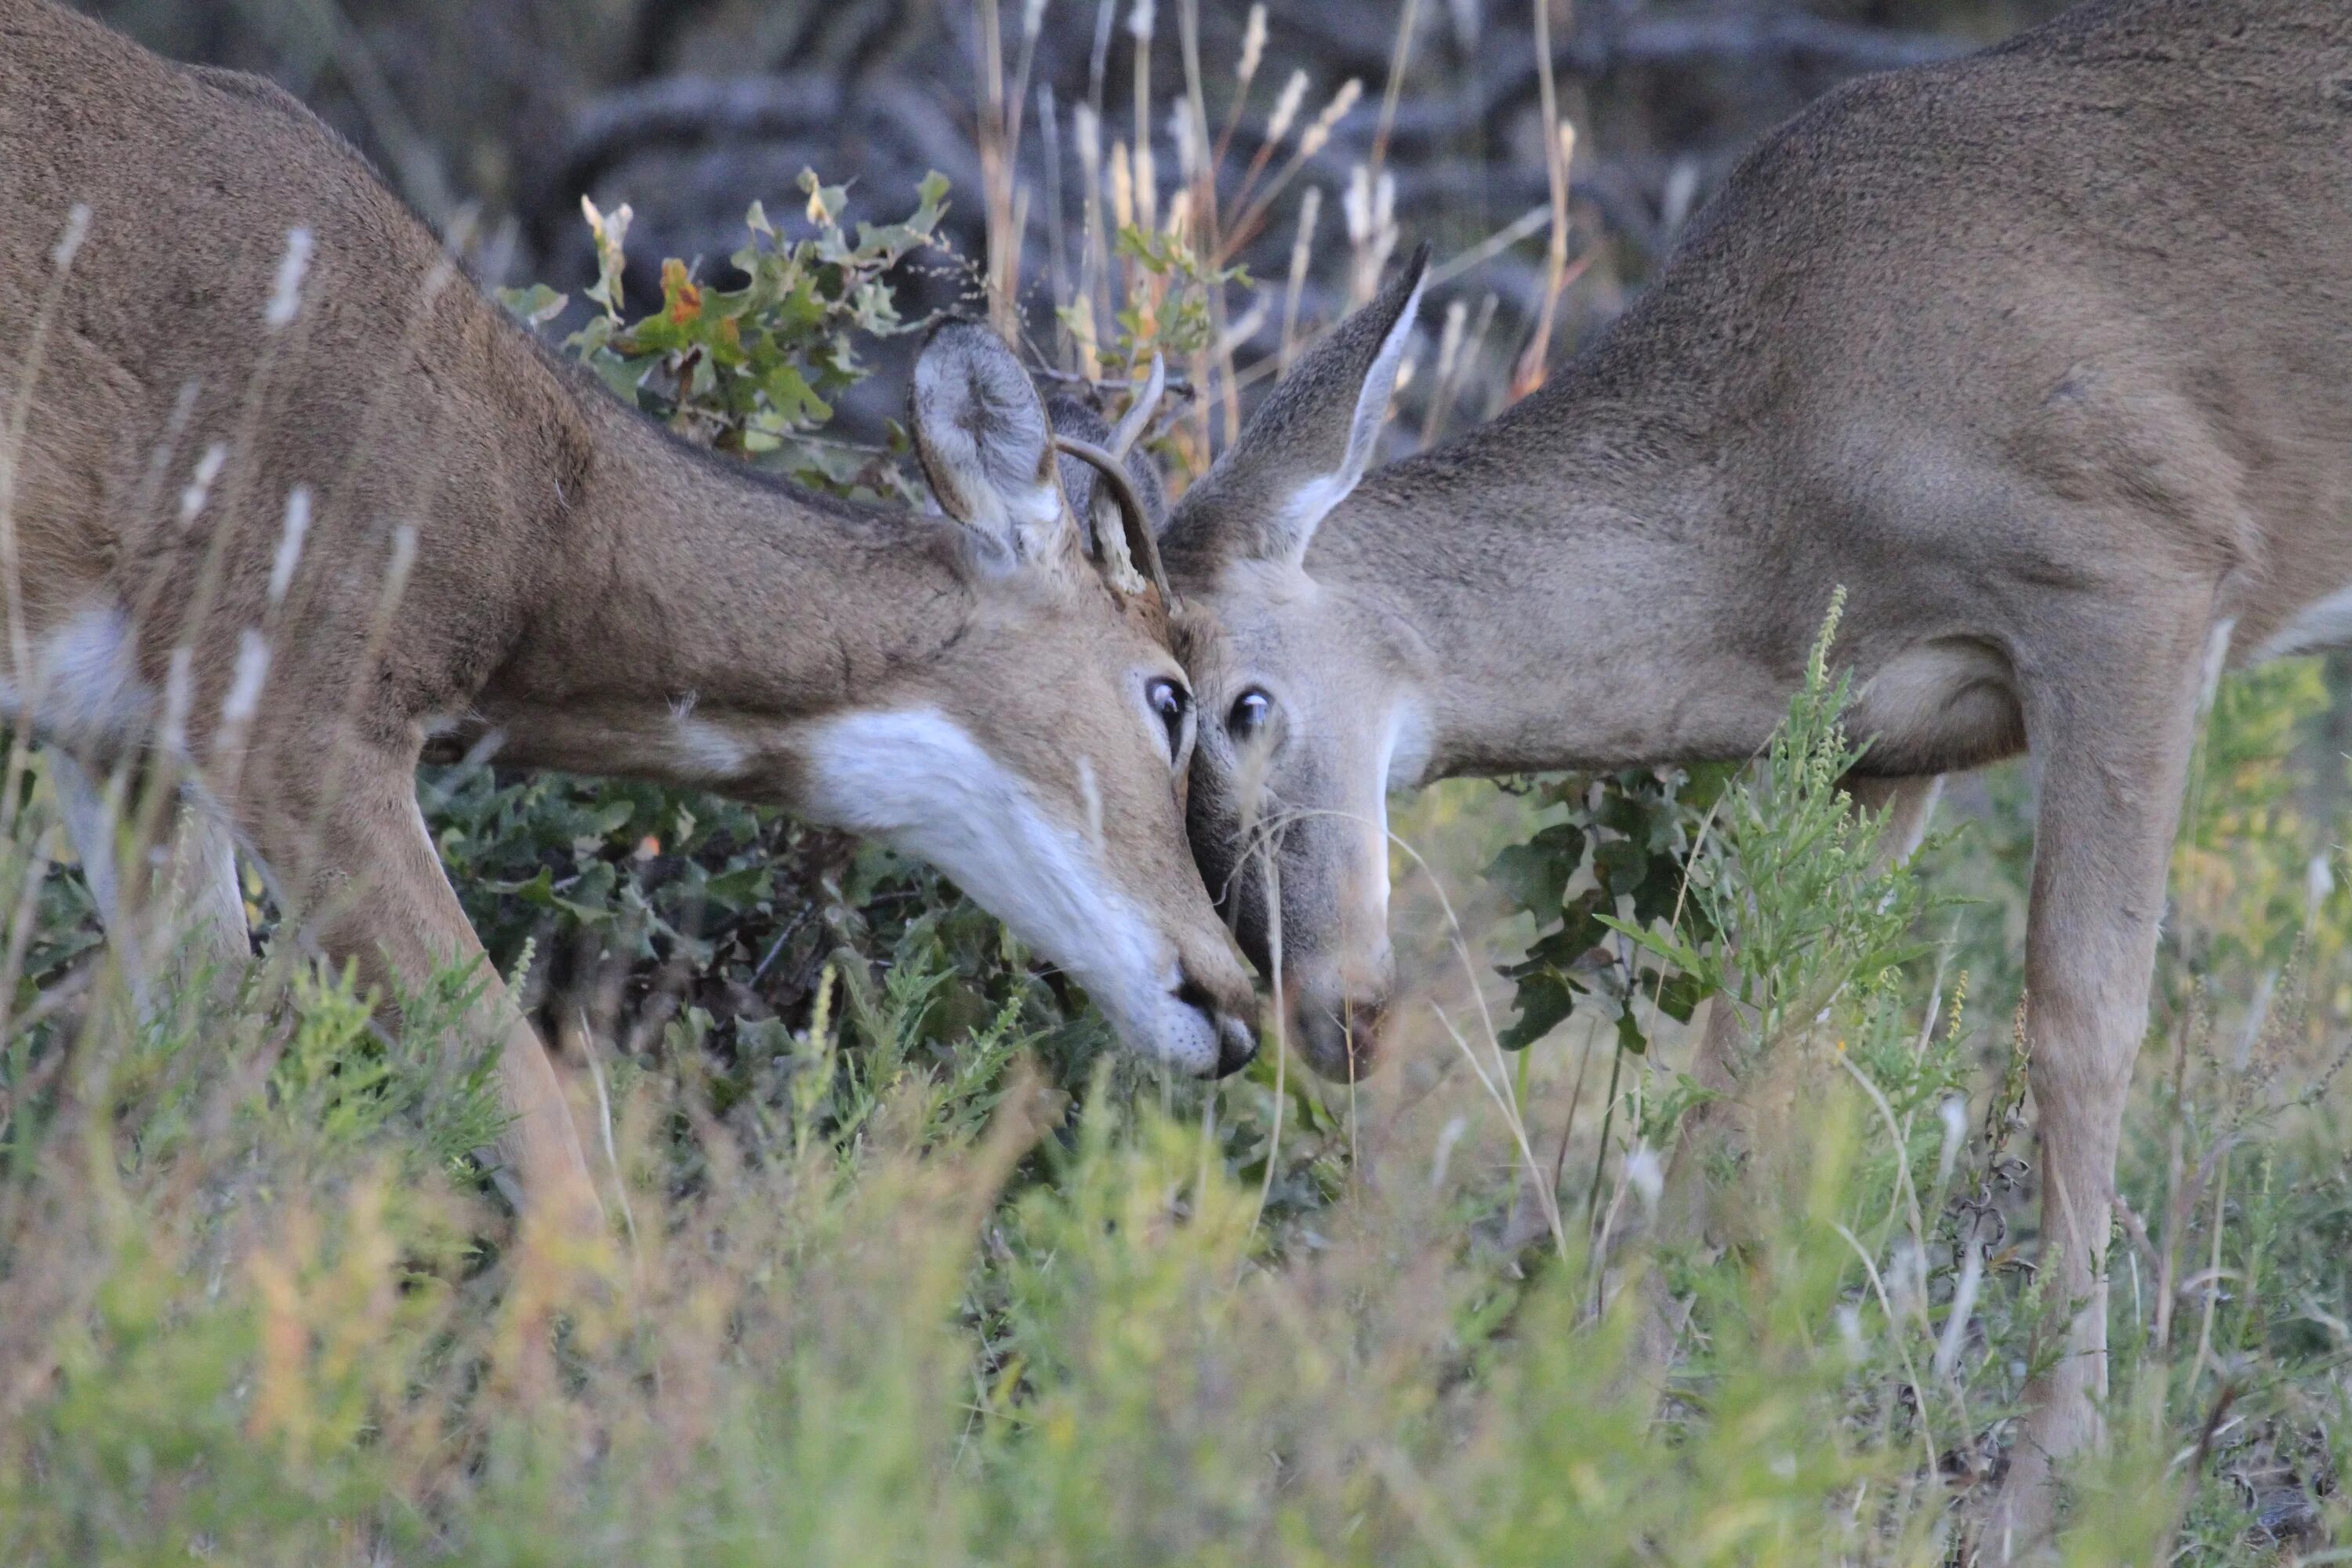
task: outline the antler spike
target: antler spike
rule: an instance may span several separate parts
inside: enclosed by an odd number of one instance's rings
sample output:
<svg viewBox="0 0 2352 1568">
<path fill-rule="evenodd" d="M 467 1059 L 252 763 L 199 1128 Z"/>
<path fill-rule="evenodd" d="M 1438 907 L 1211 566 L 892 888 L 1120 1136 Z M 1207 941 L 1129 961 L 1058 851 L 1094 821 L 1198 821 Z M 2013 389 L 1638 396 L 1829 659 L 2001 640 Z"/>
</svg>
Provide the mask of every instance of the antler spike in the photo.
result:
<svg viewBox="0 0 2352 1568">
<path fill-rule="evenodd" d="M 1124 465 L 1110 451 L 1089 442 L 1057 434 L 1054 439 L 1057 449 L 1097 468 L 1123 517 L 1129 562 L 1139 564 L 1150 584 L 1157 588 L 1164 604 L 1172 609 L 1177 602 L 1165 574 L 1150 516 Z"/>
<path fill-rule="evenodd" d="M 1144 388 L 1135 397 L 1112 435 L 1108 449 L 1116 460 L 1123 462 L 1150 425 L 1165 393 L 1168 378 L 1164 356 L 1154 352 Z"/>
</svg>

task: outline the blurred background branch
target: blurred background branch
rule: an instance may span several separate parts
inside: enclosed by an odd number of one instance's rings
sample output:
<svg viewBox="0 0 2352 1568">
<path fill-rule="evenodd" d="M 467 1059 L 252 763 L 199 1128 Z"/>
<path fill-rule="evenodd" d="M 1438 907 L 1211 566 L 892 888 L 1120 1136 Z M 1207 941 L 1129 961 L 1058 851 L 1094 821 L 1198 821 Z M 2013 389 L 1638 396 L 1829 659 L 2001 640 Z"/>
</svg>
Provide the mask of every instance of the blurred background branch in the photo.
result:
<svg viewBox="0 0 2352 1568">
<path fill-rule="evenodd" d="M 788 207 L 803 167 L 894 204 L 932 168 L 954 185 L 944 233 L 961 258 L 986 255 L 981 92 L 989 54 L 976 6 L 962 0 L 82 0 L 86 7 L 173 58 L 262 72 L 296 92 L 361 147 L 436 228 L 457 233 L 485 281 L 581 286 L 595 275 L 579 197 L 638 214 L 628 291 L 640 307 L 658 298 L 656 263 L 675 255 L 723 272 L 751 198 Z M 1570 343 L 1619 309 L 1757 133 L 1848 76 L 1948 58 L 2056 11 L 2058 0 L 1549 0 L 1559 115 L 1578 130 L 1570 195 L 1581 269 L 1559 302 L 1554 343 Z M 1550 199 L 1539 74 L 1525 5 L 1470 0 L 1411 6 L 1386 0 L 1268 6 L 1255 98 L 1236 77 L 1249 24 L 1241 0 L 1204 0 L 1197 8 L 1194 71 L 1221 188 L 1232 190 L 1265 144 L 1274 85 L 1304 72 L 1307 116 L 1352 79 L 1367 89 L 1241 242 L 1233 258 L 1278 289 L 1308 190 L 1334 203 L 1359 164 L 1394 177 L 1392 204 L 1445 259 L 1475 248 Z M 1013 306 L 1034 334 L 1053 331 L 1045 263 L 1084 227 L 1073 119 L 1091 106 L 1105 138 L 1122 134 L 1139 72 L 1190 86 L 1180 28 L 1126 0 L 1053 0 L 1004 8 L 1003 58 L 1026 60 L 1006 104 L 1029 282 Z M 1495 297 L 1495 342 L 1521 342 L 1545 308 L 1549 235 L 1540 226 L 1489 251 L 1462 284 Z M 981 281 L 950 268 L 900 284 L 910 311 L 962 300 Z M 1310 330 L 1348 303 L 1325 277 L 1304 279 L 1296 313 Z M 1152 165 L 1172 174 L 1184 158 L 1174 114 L 1150 127 Z M 888 365 L 864 403 L 843 411 L 852 428 L 870 436 L 887 406 Z M 1282 310 L 1266 310 L 1244 351 L 1278 348 Z"/>
</svg>

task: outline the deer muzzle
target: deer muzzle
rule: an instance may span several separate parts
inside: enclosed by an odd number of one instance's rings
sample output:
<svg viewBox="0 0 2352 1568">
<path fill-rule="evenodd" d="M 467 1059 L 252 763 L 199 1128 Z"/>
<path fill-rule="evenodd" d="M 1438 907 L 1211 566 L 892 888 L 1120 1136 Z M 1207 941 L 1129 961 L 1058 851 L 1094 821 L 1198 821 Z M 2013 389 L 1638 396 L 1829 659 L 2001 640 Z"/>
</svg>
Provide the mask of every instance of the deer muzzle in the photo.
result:
<svg viewBox="0 0 2352 1568">
<path fill-rule="evenodd" d="M 1320 994 L 1314 987 L 1303 987 L 1293 994 L 1288 1020 L 1292 1039 L 1310 1068 L 1321 1077 L 1337 1081 L 1353 1081 L 1366 1077 L 1377 1064 L 1387 1010 L 1386 995 Z"/>
</svg>

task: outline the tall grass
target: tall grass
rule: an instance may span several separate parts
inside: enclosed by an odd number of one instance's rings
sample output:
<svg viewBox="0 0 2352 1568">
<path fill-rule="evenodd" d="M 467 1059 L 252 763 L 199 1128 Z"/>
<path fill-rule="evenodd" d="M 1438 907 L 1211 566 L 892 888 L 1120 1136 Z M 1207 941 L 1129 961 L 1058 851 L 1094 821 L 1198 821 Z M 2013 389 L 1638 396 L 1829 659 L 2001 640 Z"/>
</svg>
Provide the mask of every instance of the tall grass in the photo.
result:
<svg viewBox="0 0 2352 1568">
<path fill-rule="evenodd" d="M 409 1001 L 395 1041 L 335 979 L 299 963 L 143 1016 L 111 970 L 58 953 L 83 930 L 79 884 L 39 852 L 47 798 L 36 789 L 13 859 L 31 987 L 0 1060 L 0 1562 L 217 1562 L 1944 1563 L 1960 1549 L 2032 1357 L 2033 1286 L 2017 1244 L 2032 1147 L 2015 1129 L 2000 964 L 1959 981 L 1969 933 L 1885 966 L 1885 880 L 1855 874 L 1809 889 L 1810 956 L 1750 1074 L 1751 1131 L 1712 1235 L 1657 1251 L 1646 1241 L 1666 1071 L 1639 1061 L 1611 1106 L 1578 1080 L 1572 1041 L 1538 1043 L 1500 1100 L 1435 1023 L 1444 984 L 1407 1018 L 1405 1059 L 1350 1100 L 1286 1076 L 1287 1121 L 1272 1169 L 1273 1066 L 1211 1088 L 1104 1063 L 1066 1092 L 1039 1077 L 1014 1007 L 940 1051 L 925 1029 L 947 975 L 908 963 L 858 1009 L 829 974 L 811 1027 L 766 1036 L 755 1102 L 715 1100 L 692 1020 L 675 1022 L 658 1068 L 625 1057 L 580 1090 L 583 1122 L 610 1107 L 610 1182 L 631 1222 L 582 1250 L 506 1218 L 465 1159 L 496 1122 L 482 1050 L 463 1037 L 464 977 Z M 2337 1531 L 2351 1199 L 2324 1048 L 2341 1037 L 2346 898 L 2305 879 L 2311 826 L 2294 819 L 2265 767 L 2316 691 L 2294 669 L 2225 691 L 2183 860 L 2220 856 L 2238 883 L 2173 941 L 2167 986 L 2196 1001 L 2161 1020 L 2135 1106 L 2125 1189 L 2146 1230 L 2117 1249 L 2116 1412 L 2110 1448 L 2075 1471 L 2067 1562 L 2262 1561 Z M 1704 878 L 1734 937 L 1821 808 L 1786 799 L 1836 764 L 1835 691 L 1823 677 L 1800 699 L 1773 776 L 1737 785 Z M 1921 896 L 1933 904 L 2017 822 L 1999 807 L 1929 853 Z M 1482 831 L 1455 791 L 1418 828 L 1446 868 Z M 1550 1180 L 1570 1221 L 1559 1240 L 1514 1221 L 1530 1179 Z M 1662 1384 L 1651 1368 L 1662 1301 L 1671 1336 Z M 60 973 L 88 975 L 69 1001 L 42 1008 Z"/>
<path fill-rule="evenodd" d="M 1832 643 L 1761 771 L 1729 786 L 1675 897 L 1594 901 L 1660 969 L 1507 1054 L 1496 971 L 1538 934 L 1467 870 L 1570 816 L 1571 802 L 1454 784 L 1400 813 L 1399 925 L 1412 978 L 1391 1069 L 1346 1091 L 1268 1060 L 1217 1086 L 1171 1080 L 1100 1049 L 1100 1031 L 990 924 L 909 874 L 733 809 L 657 792 L 449 773 L 430 781 L 440 847 L 520 989 L 568 1021 L 576 1099 L 614 1223 L 588 1247 L 518 1222 L 472 1162 L 499 1120 L 460 973 L 403 1001 L 396 1037 L 347 984 L 280 940 L 250 969 L 144 1005 L 98 938 L 37 754 L 13 779 L 0 893 L 0 1563 L 1938 1563 L 1965 1559 L 2033 1359 L 2032 1157 L 2014 1041 L 2031 791 L 2013 769 L 1972 790 L 1912 871 L 1879 871 L 1832 786 L 1848 757 Z M 2294 664 L 2223 683 L 2201 752 L 2122 1173 L 2109 1445 L 2074 1468 L 2061 1560 L 2086 1563 L 2342 1561 L 2352 1216 L 2337 1070 L 2352 1021 L 2352 900 L 2335 874 L 2344 791 L 2315 814 L 2279 770 L 2327 699 L 2313 667 Z M 1156 435 L 1163 456 L 1197 468 L 1232 431 L 1243 392 L 1295 352 L 1323 201 L 1313 160 L 1364 92 L 1238 63 L 1222 112 L 1190 48 L 1172 188 L 1162 190 L 1148 70 L 1130 126 L 1098 102 L 1037 115 L 1076 151 L 1078 234 L 1058 237 L 1054 362 L 1111 390 L 1160 351 L 1187 374 L 1195 401 Z M 887 463 L 817 440 L 809 378 L 690 421 L 696 343 L 629 337 L 606 285 L 604 369 L 658 413 L 815 481 L 890 494 Z M 1664 1174 L 1676 1126 L 1702 1100 L 1663 972 L 1679 966 L 1730 991 L 1756 1020 L 1737 1134 L 1696 1163 L 1705 1224 L 1675 1229 Z M 1549 328 L 1487 362 L 1493 300 L 1446 313 L 1419 425 L 1426 439 L 1542 365 Z M 992 233 L 1022 233 L 1020 87 L 986 93 Z M 549 981 L 530 938 L 593 932 L 663 977 L 649 1002 L 603 971 Z M 1372 159 L 1345 197 L 1350 279 L 1397 238 Z M 1253 294 L 1229 270 L 1238 245 L 1277 221 L 1299 237 L 1285 288 Z M 1553 300 L 1570 275 L 1561 137 L 1553 203 L 1499 243 L 1545 233 Z M 814 977 L 775 1016 L 722 1003 L 774 973 L 781 954 Z M 702 289 L 680 270 L 665 292 L 730 321 L 757 300 Z M 1222 186 L 1223 151 L 1254 115 L 1256 149 Z M 836 191 L 811 183 L 812 223 L 838 225 Z M 1582 848 L 1553 899 L 1598 886 Z M 1036 23 L 1013 17 L 1015 85 Z M 1127 12 L 1143 61 L 1155 10 Z M 778 888 L 787 848 L 813 885 Z"/>
</svg>

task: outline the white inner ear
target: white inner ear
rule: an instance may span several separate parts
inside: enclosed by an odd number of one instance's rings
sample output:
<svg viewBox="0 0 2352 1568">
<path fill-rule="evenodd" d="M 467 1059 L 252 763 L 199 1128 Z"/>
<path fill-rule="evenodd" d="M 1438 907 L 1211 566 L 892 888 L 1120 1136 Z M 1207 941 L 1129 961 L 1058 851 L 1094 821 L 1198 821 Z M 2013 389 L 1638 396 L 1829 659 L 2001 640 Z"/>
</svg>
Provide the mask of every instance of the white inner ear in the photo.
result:
<svg viewBox="0 0 2352 1568">
<path fill-rule="evenodd" d="M 988 491 L 992 504 L 1001 510 L 1003 527 L 1008 528 L 1016 555 L 1025 562 L 1047 561 L 1063 522 L 1063 501 L 1056 485 L 1048 481 Z"/>
<path fill-rule="evenodd" d="M 1286 500 L 1280 519 L 1280 533 L 1292 541 L 1293 560 L 1302 560 L 1317 526 L 1356 488 L 1369 466 L 1387 416 L 1405 348 L 1414 326 L 1424 284 L 1418 281 L 1380 350 L 1359 391 L 1343 462 L 1338 469 L 1315 477 L 1297 487 Z"/>
</svg>

